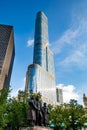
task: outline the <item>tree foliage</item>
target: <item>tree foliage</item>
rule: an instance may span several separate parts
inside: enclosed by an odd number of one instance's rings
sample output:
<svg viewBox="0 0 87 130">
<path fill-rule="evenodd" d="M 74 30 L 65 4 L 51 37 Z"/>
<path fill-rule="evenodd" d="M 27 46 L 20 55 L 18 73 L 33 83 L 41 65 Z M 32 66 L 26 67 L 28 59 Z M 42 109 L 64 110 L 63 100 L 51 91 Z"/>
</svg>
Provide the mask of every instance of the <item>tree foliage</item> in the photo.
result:
<svg viewBox="0 0 87 130">
<path fill-rule="evenodd" d="M 65 128 L 67 130 L 69 130 L 71 128 L 74 130 L 81 129 L 83 126 L 86 121 L 87 123 L 87 117 L 85 117 L 86 113 L 84 109 L 81 105 L 78 104 L 76 100 L 70 100 L 70 103 L 69 104 L 65 104 L 62 106 L 57 106 L 51 109 L 50 116 L 51 123 L 55 125 L 54 126 L 55 130 L 59 130 L 57 129 L 61 130 Z"/>
<path fill-rule="evenodd" d="M 26 119 L 27 115 L 28 105 L 24 102 L 20 102 L 17 100 L 13 98 L 14 99 L 10 99 L 8 102 L 7 113 L 9 113 L 8 116 L 8 127 L 11 127 L 15 129 L 16 130 L 16 127 L 18 130 L 19 127 L 27 125 L 27 117 Z"/>
<path fill-rule="evenodd" d="M 3 129 L 7 124 L 8 120 L 7 119 L 7 115 L 6 111 L 7 107 L 7 97 L 9 92 L 8 88 L 2 88 L 4 89 L 0 90 L 0 130 L 4 130 Z"/>
<path fill-rule="evenodd" d="M 28 103 L 24 101 L 25 97 L 25 92 L 21 91 L 20 90 L 18 94 L 19 98 L 18 99 L 14 98 L 8 98 L 9 92 L 8 88 L 3 88 L 5 89 L 2 89 L 0 93 L 1 93 L 0 98 L 0 130 L 4 130 L 4 129 L 6 130 L 8 128 L 12 128 L 12 130 L 16 130 L 17 129 L 21 126 L 23 126 L 27 125 L 27 117 L 26 119 L 27 115 L 28 107 Z M 21 100 L 22 99 L 24 100 Z"/>
</svg>

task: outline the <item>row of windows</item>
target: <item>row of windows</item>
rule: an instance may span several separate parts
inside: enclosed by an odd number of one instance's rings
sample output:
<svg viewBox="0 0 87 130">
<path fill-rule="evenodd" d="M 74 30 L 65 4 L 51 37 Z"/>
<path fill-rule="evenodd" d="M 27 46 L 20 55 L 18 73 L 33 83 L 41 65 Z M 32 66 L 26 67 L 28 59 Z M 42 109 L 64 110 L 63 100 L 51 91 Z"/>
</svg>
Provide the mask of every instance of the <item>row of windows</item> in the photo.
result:
<svg viewBox="0 0 87 130">
<path fill-rule="evenodd" d="M 54 97 L 55 101 L 56 99 L 56 93 L 55 84 L 55 80 L 53 80 L 50 76 L 46 75 L 47 74 L 43 72 L 38 68 L 31 68 L 30 73 L 30 80 L 29 78 L 30 82 L 29 86 L 30 85 L 29 87 L 31 91 L 32 90 L 34 92 L 39 92 L 40 91 L 42 95 L 43 95 L 51 99 L 52 98 Z M 49 92 L 49 96 L 48 94 Z M 53 94 L 53 97 L 52 96 Z"/>
<path fill-rule="evenodd" d="M 4 39 L 7 43 L 8 42 L 12 28 L 12 26 L 0 25 L 0 41 L 4 41 Z"/>
<path fill-rule="evenodd" d="M 12 28 L 12 26 L 2 25 L 0 23 L 0 73 L 1 73 L 3 62 L 6 52 L 6 51 L 8 44 L 9 39 Z"/>
<path fill-rule="evenodd" d="M 43 44 L 47 44 L 48 42 L 48 37 L 40 35 L 36 36 L 35 40 L 35 44 L 42 43 Z"/>
<path fill-rule="evenodd" d="M 36 26 L 35 31 L 35 43 L 41 42 L 42 43 L 47 43 L 48 41 L 48 31 L 47 18 L 46 19 L 45 15 L 41 15 L 40 13 L 39 18 L 38 16 L 36 20 L 36 24 L 35 28 Z"/>
<path fill-rule="evenodd" d="M 46 48 L 42 47 L 44 46 L 38 45 L 36 47 L 35 45 L 34 54 L 34 63 L 41 65 L 41 66 L 51 74 L 54 75 L 54 67 L 53 54 L 49 51 L 47 47 Z"/>
</svg>

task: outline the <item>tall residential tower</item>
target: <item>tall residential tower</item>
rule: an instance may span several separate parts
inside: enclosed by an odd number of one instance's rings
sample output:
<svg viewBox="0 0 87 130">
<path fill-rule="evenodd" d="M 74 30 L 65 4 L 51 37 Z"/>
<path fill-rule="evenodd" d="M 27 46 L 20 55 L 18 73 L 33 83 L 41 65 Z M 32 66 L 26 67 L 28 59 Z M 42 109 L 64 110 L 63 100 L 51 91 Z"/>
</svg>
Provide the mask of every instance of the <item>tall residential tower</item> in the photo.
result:
<svg viewBox="0 0 87 130">
<path fill-rule="evenodd" d="M 11 75 L 13 64 L 15 52 L 14 47 L 14 37 L 13 30 L 13 26 L 3 25 L 0 24 L 0 90 L 4 87 L 9 87 L 10 85 L 10 81 Z"/>
<path fill-rule="evenodd" d="M 49 47 L 48 34 L 48 22 L 47 18 L 43 12 L 38 12 L 36 18 L 35 30 L 34 45 L 34 49 L 33 64 L 29 65 L 28 68 L 26 75 L 26 81 L 25 90 L 28 91 L 32 91 L 33 93 L 38 92 L 40 92 L 42 96 L 43 96 L 51 100 L 56 102 L 56 92 L 55 81 L 54 66 L 54 62 L 53 53 L 50 49 Z"/>
</svg>

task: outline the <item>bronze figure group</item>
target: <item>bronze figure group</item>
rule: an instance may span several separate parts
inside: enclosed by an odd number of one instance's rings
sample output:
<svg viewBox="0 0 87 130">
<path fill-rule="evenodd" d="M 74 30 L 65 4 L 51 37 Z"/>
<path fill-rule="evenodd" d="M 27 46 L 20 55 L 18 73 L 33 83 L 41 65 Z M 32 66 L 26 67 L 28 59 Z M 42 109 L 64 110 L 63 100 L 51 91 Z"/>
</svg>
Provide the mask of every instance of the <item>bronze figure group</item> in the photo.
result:
<svg viewBox="0 0 87 130">
<path fill-rule="evenodd" d="M 49 121 L 48 117 L 49 111 L 47 106 L 45 102 L 42 107 L 40 104 L 39 97 L 37 96 L 35 100 L 33 99 L 35 98 L 31 97 L 28 103 L 29 103 L 29 108 L 27 116 L 28 122 L 29 120 L 29 125 L 32 126 L 36 126 L 34 125 L 39 126 L 47 126 Z"/>
</svg>

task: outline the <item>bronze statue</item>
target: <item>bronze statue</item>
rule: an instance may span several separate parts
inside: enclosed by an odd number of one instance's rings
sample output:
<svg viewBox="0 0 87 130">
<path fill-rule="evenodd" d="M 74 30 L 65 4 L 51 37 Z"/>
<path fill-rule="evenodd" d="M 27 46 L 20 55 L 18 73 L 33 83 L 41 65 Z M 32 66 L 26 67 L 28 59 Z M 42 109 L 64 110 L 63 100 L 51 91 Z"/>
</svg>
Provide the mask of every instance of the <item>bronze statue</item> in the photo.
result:
<svg viewBox="0 0 87 130">
<path fill-rule="evenodd" d="M 34 125 L 39 126 L 43 126 L 41 125 L 46 126 L 47 126 L 49 121 L 48 117 L 49 111 L 47 106 L 45 102 L 43 106 L 43 107 L 41 106 L 38 95 L 34 101 L 34 98 L 32 97 L 30 98 L 29 103 L 29 108 L 27 118 L 29 122 L 30 126 L 36 126 Z"/>
<path fill-rule="evenodd" d="M 42 108 L 43 120 L 43 125 L 46 126 L 48 125 L 49 121 L 48 114 L 49 116 L 49 111 L 46 103 L 44 103 Z"/>
<path fill-rule="evenodd" d="M 34 126 L 36 122 L 36 110 L 35 106 L 34 99 L 32 96 L 29 101 L 29 108 L 28 112 L 27 119 L 29 122 L 30 126 Z"/>
<path fill-rule="evenodd" d="M 43 119 L 42 115 L 41 110 L 41 105 L 39 99 L 39 97 L 37 95 L 35 102 L 36 115 L 36 125 L 41 126 L 42 124 L 42 117 Z"/>
</svg>

